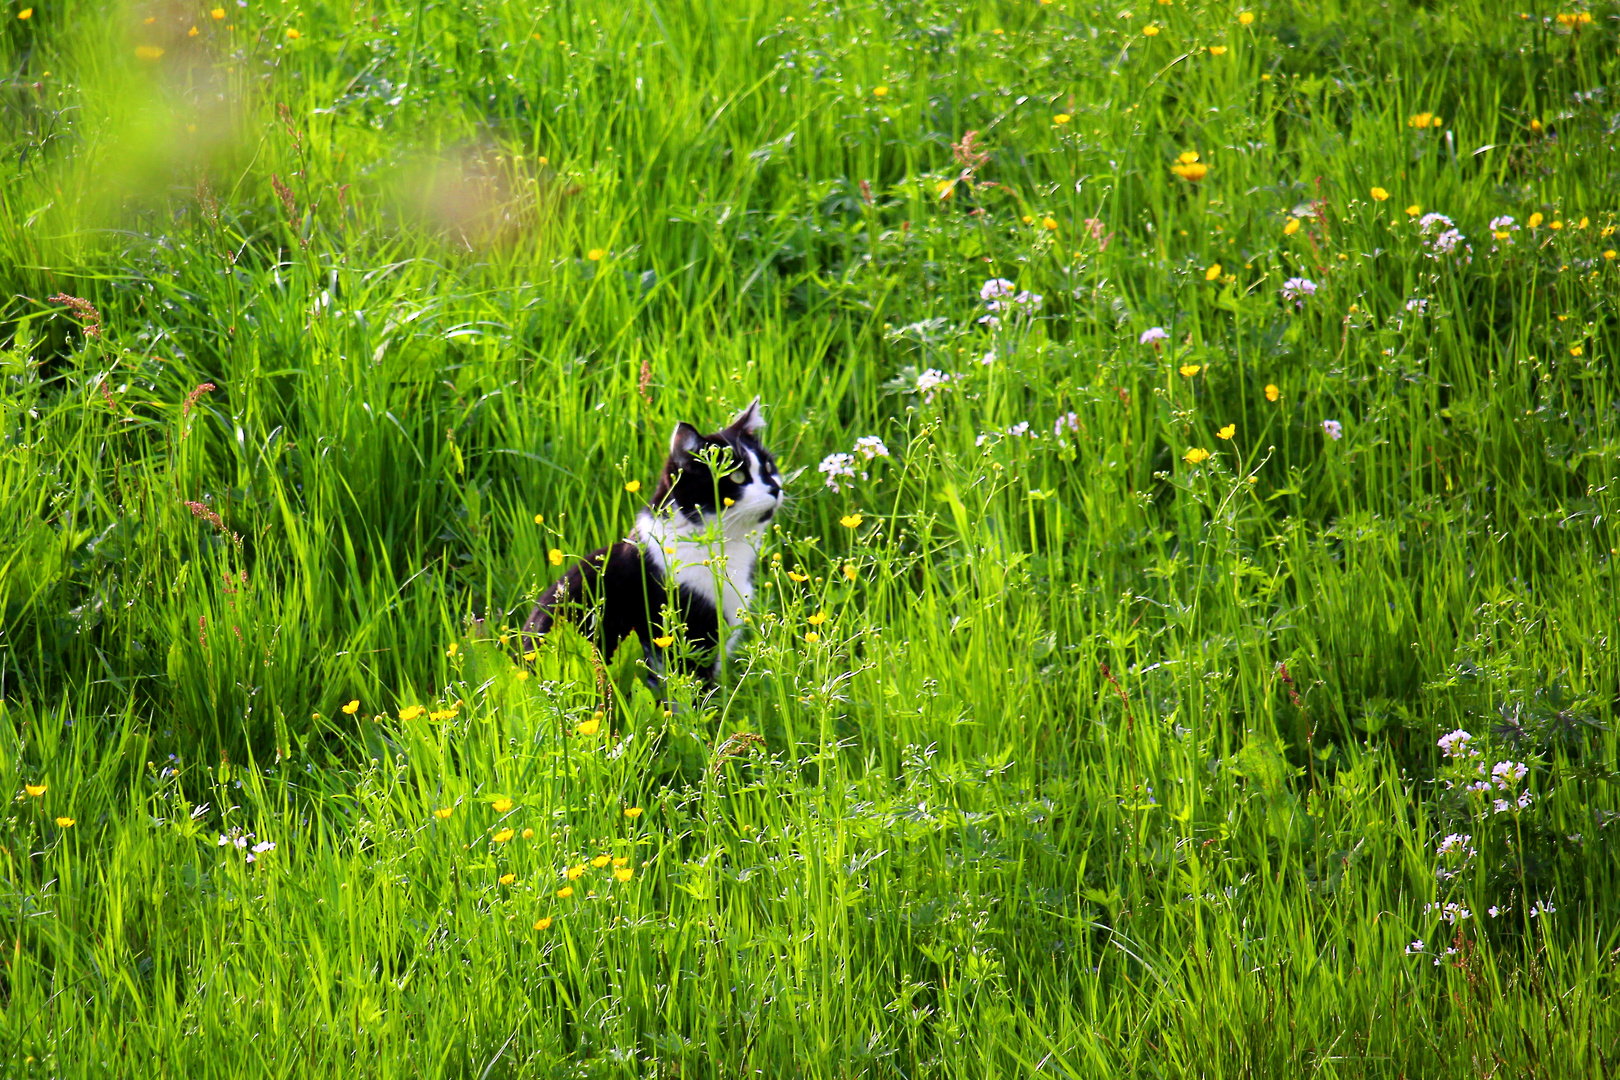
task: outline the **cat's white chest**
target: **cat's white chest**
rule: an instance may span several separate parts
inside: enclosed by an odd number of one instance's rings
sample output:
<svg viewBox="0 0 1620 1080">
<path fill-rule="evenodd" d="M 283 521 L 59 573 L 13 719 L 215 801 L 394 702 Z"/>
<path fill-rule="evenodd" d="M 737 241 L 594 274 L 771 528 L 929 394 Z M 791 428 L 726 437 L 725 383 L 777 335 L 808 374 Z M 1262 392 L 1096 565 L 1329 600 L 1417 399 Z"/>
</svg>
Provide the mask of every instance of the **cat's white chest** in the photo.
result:
<svg viewBox="0 0 1620 1080">
<path fill-rule="evenodd" d="M 754 596 L 754 571 L 758 556 L 758 533 L 754 532 L 733 534 L 660 518 L 644 513 L 638 520 L 638 533 L 644 549 L 666 579 L 714 606 L 728 626 L 737 627 Z"/>
</svg>

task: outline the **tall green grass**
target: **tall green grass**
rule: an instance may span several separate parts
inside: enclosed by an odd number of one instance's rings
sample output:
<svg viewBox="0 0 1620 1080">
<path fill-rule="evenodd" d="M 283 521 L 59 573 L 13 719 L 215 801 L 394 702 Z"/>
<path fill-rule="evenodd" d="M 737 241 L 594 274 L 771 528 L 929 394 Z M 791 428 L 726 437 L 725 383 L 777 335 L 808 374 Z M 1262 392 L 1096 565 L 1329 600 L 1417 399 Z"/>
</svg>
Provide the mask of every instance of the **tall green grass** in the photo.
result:
<svg viewBox="0 0 1620 1080">
<path fill-rule="evenodd" d="M 1203 5 L 597 4 L 102 6 L 72 0 L 7 15 L 0 327 L 0 772 L 17 795 L 0 820 L 0 1045 L 7 1075 L 237 1075 L 924 1076 L 1609 1076 L 1616 1070 L 1616 565 L 1620 432 L 1613 179 L 1614 6 L 1512 12 L 1484 3 Z M 713 698 L 654 702 L 628 649 L 607 665 L 562 631 L 527 665 L 469 629 L 515 627 L 565 559 L 626 535 L 678 419 L 712 429 L 758 393 L 793 501 L 769 537 L 751 635 Z M 990 278 L 1042 296 L 1039 312 L 980 323 Z M 817 465 L 839 452 L 865 473 L 830 489 Z M 1437 745 L 1464 728 L 1478 757 Z"/>
</svg>

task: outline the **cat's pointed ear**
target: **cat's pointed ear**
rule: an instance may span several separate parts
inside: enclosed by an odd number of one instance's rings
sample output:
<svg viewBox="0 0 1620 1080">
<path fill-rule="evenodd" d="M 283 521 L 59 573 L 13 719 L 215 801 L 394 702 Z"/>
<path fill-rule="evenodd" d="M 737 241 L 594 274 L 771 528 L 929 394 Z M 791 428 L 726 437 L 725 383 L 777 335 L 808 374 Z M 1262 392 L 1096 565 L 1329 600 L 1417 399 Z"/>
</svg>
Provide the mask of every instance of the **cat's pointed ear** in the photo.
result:
<svg viewBox="0 0 1620 1080">
<path fill-rule="evenodd" d="M 765 424 L 761 409 L 760 399 L 757 395 L 751 403 L 736 416 L 726 430 L 734 434 L 745 434 L 751 437 L 755 437 Z"/>
<path fill-rule="evenodd" d="M 682 460 L 694 454 L 704 446 L 704 440 L 700 432 L 690 424 L 683 421 L 678 423 L 673 430 L 670 442 L 670 456 L 675 459 Z"/>
</svg>

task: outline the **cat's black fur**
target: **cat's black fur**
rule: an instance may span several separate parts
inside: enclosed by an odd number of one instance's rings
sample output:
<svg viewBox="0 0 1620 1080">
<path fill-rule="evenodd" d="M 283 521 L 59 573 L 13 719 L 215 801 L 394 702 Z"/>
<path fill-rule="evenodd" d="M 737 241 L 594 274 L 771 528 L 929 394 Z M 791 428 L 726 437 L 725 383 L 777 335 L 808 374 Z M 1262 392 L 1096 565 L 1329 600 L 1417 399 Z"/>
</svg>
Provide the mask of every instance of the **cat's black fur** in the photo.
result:
<svg viewBox="0 0 1620 1080">
<path fill-rule="evenodd" d="M 639 637 L 655 688 L 664 667 L 664 651 L 654 641 L 683 633 L 690 648 L 683 651 L 685 669 L 709 686 L 717 678 L 724 623 L 734 627 L 751 598 L 759 535 L 781 505 L 781 476 L 774 459 L 758 439 L 763 423 L 757 398 L 725 428 L 705 436 L 683 421 L 672 432 L 670 453 L 647 506 L 638 515 L 636 529 L 624 540 L 584 556 L 545 592 L 523 626 L 523 652 L 533 652 L 558 618 L 572 621 L 593 641 L 605 662 L 631 633 Z M 717 479 L 703 458 L 716 451 L 731 468 Z M 665 606 L 672 608 L 680 626 L 666 624 Z"/>
</svg>

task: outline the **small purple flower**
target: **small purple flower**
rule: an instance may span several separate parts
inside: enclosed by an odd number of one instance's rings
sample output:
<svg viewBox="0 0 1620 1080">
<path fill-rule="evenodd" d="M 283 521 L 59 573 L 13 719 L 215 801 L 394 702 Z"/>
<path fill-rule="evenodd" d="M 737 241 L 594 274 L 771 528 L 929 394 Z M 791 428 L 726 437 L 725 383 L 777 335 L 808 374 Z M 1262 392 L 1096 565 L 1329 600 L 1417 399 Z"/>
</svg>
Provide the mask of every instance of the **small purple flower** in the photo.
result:
<svg viewBox="0 0 1620 1080">
<path fill-rule="evenodd" d="M 1343 437 L 1342 424 L 1336 420 L 1324 420 L 1322 423 L 1323 430 L 1332 440 L 1337 441 Z"/>
<path fill-rule="evenodd" d="M 1281 294 L 1284 300 L 1293 301 L 1298 309 L 1303 309 L 1305 298 L 1314 295 L 1317 290 L 1317 285 L 1308 279 L 1300 277 L 1293 277 L 1284 282 L 1281 290 Z"/>
<path fill-rule="evenodd" d="M 986 301 L 994 301 L 1001 298 L 1013 296 L 1016 287 L 1013 282 L 1006 279 L 995 278 L 986 281 L 979 291 L 980 299 Z"/>
<path fill-rule="evenodd" d="M 1139 344 L 1154 346 L 1156 350 L 1160 341 L 1167 340 L 1170 335 L 1166 329 L 1156 326 L 1150 328 L 1142 333 L 1139 338 Z"/>
<path fill-rule="evenodd" d="M 1071 432 L 1078 432 L 1080 425 L 1080 419 L 1075 412 L 1071 411 L 1058 418 L 1054 428 L 1054 435 L 1061 437 L 1066 429 Z"/>
</svg>

